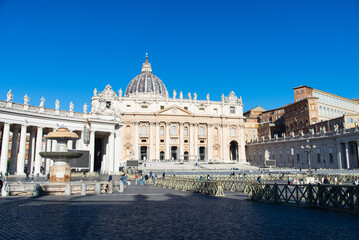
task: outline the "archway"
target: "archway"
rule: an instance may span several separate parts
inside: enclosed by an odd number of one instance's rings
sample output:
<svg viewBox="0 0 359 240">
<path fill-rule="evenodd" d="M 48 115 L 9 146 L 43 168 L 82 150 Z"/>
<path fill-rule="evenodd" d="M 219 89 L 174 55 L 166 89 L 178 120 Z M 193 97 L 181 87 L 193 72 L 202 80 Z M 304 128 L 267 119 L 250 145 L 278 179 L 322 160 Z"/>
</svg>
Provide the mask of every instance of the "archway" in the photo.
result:
<svg viewBox="0 0 359 240">
<path fill-rule="evenodd" d="M 164 160 L 165 155 L 164 151 L 161 151 L 160 154 L 160 160 Z"/>
<path fill-rule="evenodd" d="M 206 157 L 206 148 L 204 147 L 199 147 L 199 157 L 200 161 L 204 161 Z"/>
<path fill-rule="evenodd" d="M 230 144 L 230 160 L 238 160 L 238 145 L 237 141 L 231 141 Z"/>
</svg>

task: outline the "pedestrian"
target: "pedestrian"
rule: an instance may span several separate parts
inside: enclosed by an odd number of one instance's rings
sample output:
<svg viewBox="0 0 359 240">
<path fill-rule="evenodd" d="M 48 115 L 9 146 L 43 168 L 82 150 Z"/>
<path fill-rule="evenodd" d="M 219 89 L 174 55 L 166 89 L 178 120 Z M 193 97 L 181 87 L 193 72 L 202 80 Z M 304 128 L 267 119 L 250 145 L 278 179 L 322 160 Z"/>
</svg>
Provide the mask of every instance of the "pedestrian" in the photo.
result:
<svg viewBox="0 0 359 240">
<path fill-rule="evenodd" d="M 359 178 L 356 178 L 355 182 L 353 183 L 357 186 L 359 186 Z"/>
<path fill-rule="evenodd" d="M 35 181 L 34 180 L 34 172 L 32 172 L 31 177 L 31 182 Z"/>
<path fill-rule="evenodd" d="M 324 184 L 330 184 L 330 183 L 327 177 L 325 177 L 323 181 Z"/>
<path fill-rule="evenodd" d="M 258 176 L 257 181 L 259 183 L 261 183 L 261 178 L 262 177 Z"/>
<path fill-rule="evenodd" d="M 26 180 L 29 180 L 29 174 L 30 173 L 26 172 Z"/>
<path fill-rule="evenodd" d="M 135 176 L 135 185 L 137 185 L 138 181 L 138 173 L 136 173 Z"/>
<path fill-rule="evenodd" d="M 47 176 L 46 181 L 49 181 L 50 177 L 50 173 L 48 173 Z"/>
<path fill-rule="evenodd" d="M 3 180 L 7 181 L 8 176 L 8 172 L 6 170 L 5 175 L 5 179 Z"/>
<path fill-rule="evenodd" d="M 165 173 L 164 171 L 162 175 L 163 179 L 165 178 Z"/>
<path fill-rule="evenodd" d="M 289 177 L 288 180 L 288 185 L 292 185 L 291 179 Z"/>
<path fill-rule="evenodd" d="M 0 195 L 1 193 L 2 188 L 3 186 L 3 182 L 1 178 L 0 181 Z"/>
<path fill-rule="evenodd" d="M 112 182 L 112 174 L 110 174 L 109 177 L 108 181 L 111 182 Z"/>
<path fill-rule="evenodd" d="M 126 173 L 122 176 L 124 185 L 125 187 L 126 185 L 127 176 Z"/>
<path fill-rule="evenodd" d="M 201 177 L 200 175 L 199 180 L 202 181 L 203 179 L 202 175 Z"/>
<path fill-rule="evenodd" d="M 141 176 L 140 179 L 140 185 L 143 186 L 143 176 Z"/>
<path fill-rule="evenodd" d="M 207 178 L 207 180 L 210 180 L 210 175 L 208 173 Z"/>
<path fill-rule="evenodd" d="M 131 184 L 130 178 L 127 182 L 128 186 L 128 190 L 129 188 L 130 190 Z"/>
<path fill-rule="evenodd" d="M 3 174 L 1 170 L 0 175 L 0 179 L 2 179 L 3 178 Z"/>
<path fill-rule="evenodd" d="M 149 177 L 147 173 L 145 175 L 145 185 L 149 183 L 148 182 Z"/>
</svg>

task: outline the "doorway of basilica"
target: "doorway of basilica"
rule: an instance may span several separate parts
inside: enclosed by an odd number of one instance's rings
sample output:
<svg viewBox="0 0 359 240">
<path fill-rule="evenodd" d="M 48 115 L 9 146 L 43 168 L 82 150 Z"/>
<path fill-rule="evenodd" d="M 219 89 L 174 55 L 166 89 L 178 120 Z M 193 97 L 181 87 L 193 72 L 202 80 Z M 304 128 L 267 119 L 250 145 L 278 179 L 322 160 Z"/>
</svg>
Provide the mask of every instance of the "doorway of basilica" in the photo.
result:
<svg viewBox="0 0 359 240">
<path fill-rule="evenodd" d="M 206 157 L 206 148 L 204 147 L 199 147 L 199 159 L 200 161 L 204 161 Z"/>
<path fill-rule="evenodd" d="M 95 141 L 95 148 L 94 165 L 94 172 L 96 172 L 101 171 L 101 166 L 103 158 L 103 139 L 101 138 L 96 138 Z"/>
<path fill-rule="evenodd" d="M 237 141 L 231 141 L 230 144 L 230 160 L 238 160 L 238 145 Z"/>
<path fill-rule="evenodd" d="M 141 146 L 140 149 L 140 160 L 146 161 L 148 159 L 147 154 L 147 146 Z"/>
<path fill-rule="evenodd" d="M 171 159 L 174 160 L 178 160 L 178 147 L 176 146 L 171 146 Z"/>
</svg>

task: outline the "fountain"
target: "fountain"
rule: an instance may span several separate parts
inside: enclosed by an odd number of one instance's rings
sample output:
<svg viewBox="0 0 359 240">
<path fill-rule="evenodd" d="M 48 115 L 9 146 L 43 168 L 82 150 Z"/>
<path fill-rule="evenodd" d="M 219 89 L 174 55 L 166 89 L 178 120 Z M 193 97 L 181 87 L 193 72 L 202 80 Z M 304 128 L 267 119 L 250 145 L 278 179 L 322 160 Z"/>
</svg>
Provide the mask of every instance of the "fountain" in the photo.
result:
<svg viewBox="0 0 359 240">
<path fill-rule="evenodd" d="M 69 152 L 67 144 L 68 140 L 73 140 L 79 138 L 77 134 L 69 131 L 65 126 L 60 126 L 57 130 L 48 134 L 45 138 L 55 140 L 57 141 L 56 152 L 40 152 L 40 155 L 45 158 L 49 158 L 54 161 L 54 165 L 50 167 L 50 182 L 57 183 L 71 182 L 71 168 L 68 162 L 73 159 L 81 157 L 83 153 L 74 151 Z"/>
</svg>

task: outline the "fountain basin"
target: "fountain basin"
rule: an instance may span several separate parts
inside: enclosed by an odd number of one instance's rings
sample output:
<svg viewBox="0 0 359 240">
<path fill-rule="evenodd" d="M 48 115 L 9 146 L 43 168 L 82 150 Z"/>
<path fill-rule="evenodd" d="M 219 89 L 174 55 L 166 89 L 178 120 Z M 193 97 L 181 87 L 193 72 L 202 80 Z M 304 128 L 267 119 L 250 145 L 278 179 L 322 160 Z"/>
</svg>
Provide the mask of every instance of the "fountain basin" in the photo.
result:
<svg viewBox="0 0 359 240">
<path fill-rule="evenodd" d="M 69 152 L 40 152 L 40 156 L 41 156 L 45 158 L 50 158 L 56 162 L 57 161 L 69 161 L 75 158 L 80 158 L 83 154 L 82 152 L 78 152 L 73 151 Z"/>
</svg>

